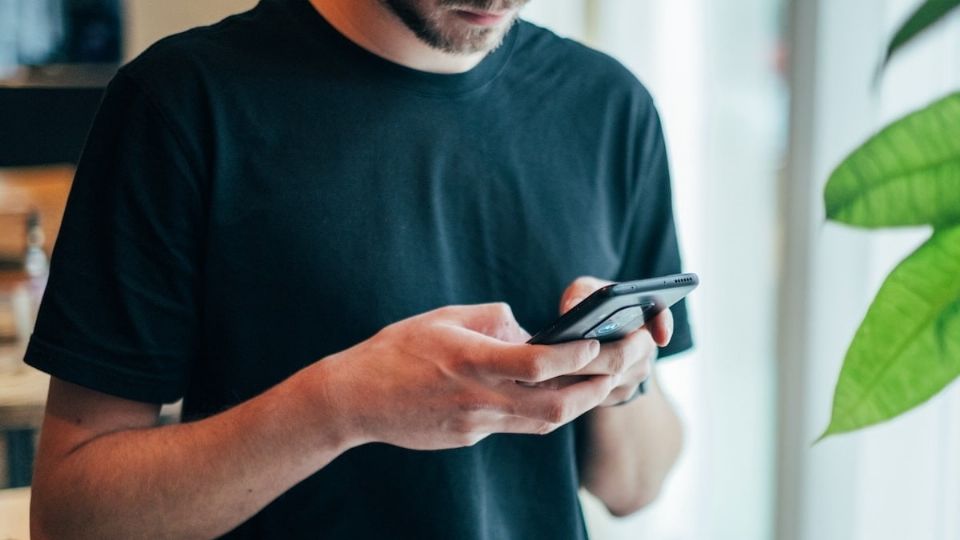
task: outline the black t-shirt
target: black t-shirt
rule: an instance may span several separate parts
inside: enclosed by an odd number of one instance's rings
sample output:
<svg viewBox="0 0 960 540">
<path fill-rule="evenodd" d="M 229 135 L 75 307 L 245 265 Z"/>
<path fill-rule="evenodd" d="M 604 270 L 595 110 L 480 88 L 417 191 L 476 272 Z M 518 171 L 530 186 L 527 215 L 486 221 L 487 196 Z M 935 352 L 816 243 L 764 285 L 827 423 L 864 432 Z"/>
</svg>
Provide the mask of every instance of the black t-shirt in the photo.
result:
<svg viewBox="0 0 960 540">
<path fill-rule="evenodd" d="M 304 0 L 265 0 L 249 12 L 163 40 L 119 72 L 110 85 L 80 162 L 53 257 L 50 278 L 26 357 L 28 363 L 74 383 L 133 400 L 168 403 L 182 397 L 185 420 L 208 416 L 255 396 L 314 361 L 366 339 L 387 324 L 445 305 L 506 301 L 531 334 L 554 319 L 562 290 L 580 274 L 618 280 L 649 277 L 680 271 L 666 155 L 658 117 L 648 93 L 628 71 L 608 57 L 523 21 L 514 26 L 501 46 L 467 74 L 443 75 L 413 71 L 372 55 L 340 35 Z M 586 537 L 578 499 L 576 422 L 545 436 L 494 435 L 469 448 L 424 453 L 373 443 L 349 451 L 281 497 L 228 536 L 232 538 L 343 538 L 571 539 Z M 676 334 L 662 357 L 692 346 L 683 303 L 675 306 Z"/>
</svg>

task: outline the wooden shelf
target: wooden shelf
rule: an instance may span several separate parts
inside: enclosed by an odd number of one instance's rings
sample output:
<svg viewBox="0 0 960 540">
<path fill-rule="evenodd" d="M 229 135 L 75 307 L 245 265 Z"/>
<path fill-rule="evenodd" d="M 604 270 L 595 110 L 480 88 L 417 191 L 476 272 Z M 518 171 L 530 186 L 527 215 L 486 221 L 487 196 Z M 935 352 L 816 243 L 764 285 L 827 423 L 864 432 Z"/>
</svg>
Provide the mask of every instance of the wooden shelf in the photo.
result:
<svg viewBox="0 0 960 540">
<path fill-rule="evenodd" d="M 20 255 L 24 249 L 26 216 L 33 207 L 39 210 L 45 237 L 44 248 L 50 255 L 62 218 L 64 209 L 74 174 L 74 167 L 70 165 L 6 169 L 0 168 L 0 255 Z"/>
</svg>

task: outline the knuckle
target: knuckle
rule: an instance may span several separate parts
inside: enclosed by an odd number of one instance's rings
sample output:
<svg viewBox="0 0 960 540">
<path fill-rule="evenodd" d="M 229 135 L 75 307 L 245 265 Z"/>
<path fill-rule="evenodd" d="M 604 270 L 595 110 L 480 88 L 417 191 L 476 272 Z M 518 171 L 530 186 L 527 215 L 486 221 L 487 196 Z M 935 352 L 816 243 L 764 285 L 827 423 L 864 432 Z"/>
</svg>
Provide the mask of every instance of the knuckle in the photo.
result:
<svg viewBox="0 0 960 540">
<path fill-rule="evenodd" d="M 408 349 L 418 348 L 430 342 L 442 342 L 442 334 L 437 334 L 437 325 L 427 321 L 419 320 L 421 321 L 403 321 L 386 327 L 381 331 L 391 342 Z"/>
<path fill-rule="evenodd" d="M 460 435 L 468 431 L 467 426 L 467 422 L 461 418 L 457 417 L 449 420 L 446 424 L 446 431 L 455 434 Z"/>
<path fill-rule="evenodd" d="M 635 371 L 641 382 L 649 378 L 652 373 L 652 367 L 650 361 L 644 361 L 637 364 Z"/>
<path fill-rule="evenodd" d="M 525 380 L 534 381 L 540 381 L 545 372 L 545 369 L 543 357 L 539 355 L 534 355 L 525 360 L 521 367 L 521 374 Z"/>
<path fill-rule="evenodd" d="M 474 446 L 484 438 L 484 435 L 480 434 L 472 433 L 463 436 L 460 440 L 460 446 L 465 447 L 470 447 Z"/>
<path fill-rule="evenodd" d="M 611 373 L 622 373 L 627 366 L 628 360 L 628 355 L 627 351 L 623 345 L 618 344 L 611 349 L 609 361 L 609 366 Z"/>
<path fill-rule="evenodd" d="M 474 431 L 474 423 L 467 418 L 460 416 L 450 420 L 448 424 L 448 431 L 456 435 L 456 437 L 461 438 L 471 435 Z"/>
<path fill-rule="evenodd" d="M 457 354 L 447 359 L 447 366 L 451 372 L 463 375 L 474 375 L 479 371 L 478 367 L 474 361 L 465 355 L 461 354 Z"/>
<path fill-rule="evenodd" d="M 448 436 L 448 440 L 454 445 L 460 447 L 468 447 L 474 445 L 485 437 L 486 435 L 482 433 L 474 426 L 468 422 L 457 423 L 457 429 L 451 429 Z"/>
<path fill-rule="evenodd" d="M 460 434 L 469 432 L 470 430 L 469 424 L 464 418 L 460 417 L 450 419 L 447 423 L 447 430 L 451 432 Z"/>
<path fill-rule="evenodd" d="M 512 309 L 508 303 L 504 302 L 496 302 L 491 305 L 491 310 L 497 319 L 502 321 L 505 320 L 513 320 L 513 314 Z"/>
<path fill-rule="evenodd" d="M 423 314 L 424 318 L 448 319 L 454 316 L 457 310 L 457 306 L 447 305 L 436 308 L 428 313 Z"/>
<path fill-rule="evenodd" d="M 575 371 L 586 366 L 598 356 L 592 354 L 590 347 L 581 347 L 575 350 L 573 354 L 568 355 L 562 360 L 567 364 L 566 371 L 570 372 Z"/>
<path fill-rule="evenodd" d="M 457 408 L 459 412 L 468 414 L 468 415 L 484 411 L 490 408 L 490 405 L 484 400 L 478 396 L 474 395 L 467 395 L 457 401 Z"/>
<path fill-rule="evenodd" d="M 546 409 L 545 420 L 553 424 L 559 424 L 563 422 L 567 416 L 569 408 L 564 400 L 557 400 L 550 403 Z"/>
<path fill-rule="evenodd" d="M 397 337 L 401 337 L 409 331 L 409 324 L 405 321 L 401 321 L 386 326 L 380 329 L 374 334 L 374 338 L 380 340 L 391 340 Z"/>
<path fill-rule="evenodd" d="M 641 338 L 638 347 L 643 354 L 647 355 L 651 354 L 657 350 L 657 345 L 655 341 L 651 332 L 648 330 L 641 333 Z"/>
<path fill-rule="evenodd" d="M 656 345 L 649 333 L 645 333 L 644 338 L 634 342 L 628 350 L 629 357 L 637 359 L 635 365 L 649 366 L 651 360 L 655 358 L 657 351 Z"/>
<path fill-rule="evenodd" d="M 495 302 L 484 306 L 484 310 L 487 318 L 491 320 L 495 324 L 502 324 L 513 320 L 513 310 L 507 302 Z"/>
<path fill-rule="evenodd" d="M 546 435 L 553 432 L 559 427 L 558 423 L 547 422 L 543 422 L 536 428 L 536 433 L 540 435 Z"/>
<path fill-rule="evenodd" d="M 618 403 L 626 400 L 632 396 L 633 390 L 628 388 L 624 388 L 620 387 L 622 388 L 617 388 L 610 393 L 610 397 L 613 401 Z"/>
</svg>

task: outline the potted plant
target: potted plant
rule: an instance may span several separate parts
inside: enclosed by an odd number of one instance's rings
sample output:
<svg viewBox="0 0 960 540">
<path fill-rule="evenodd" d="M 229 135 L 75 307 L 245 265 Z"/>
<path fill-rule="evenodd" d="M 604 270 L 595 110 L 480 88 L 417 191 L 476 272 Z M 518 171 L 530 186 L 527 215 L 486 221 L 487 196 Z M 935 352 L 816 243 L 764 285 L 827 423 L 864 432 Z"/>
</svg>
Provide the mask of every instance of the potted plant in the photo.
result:
<svg viewBox="0 0 960 540">
<path fill-rule="evenodd" d="M 849 346 L 835 391 L 831 421 L 820 439 L 886 421 L 930 399 L 960 375 L 960 92 L 956 92 L 885 127 L 845 159 L 830 176 L 824 194 L 827 219 L 862 228 L 878 228 L 929 225 L 934 230 L 928 240 L 896 266 L 884 282 Z M 902 47 L 959 7 L 960 0 L 927 0 L 902 26 L 889 44 L 880 71 Z"/>
</svg>

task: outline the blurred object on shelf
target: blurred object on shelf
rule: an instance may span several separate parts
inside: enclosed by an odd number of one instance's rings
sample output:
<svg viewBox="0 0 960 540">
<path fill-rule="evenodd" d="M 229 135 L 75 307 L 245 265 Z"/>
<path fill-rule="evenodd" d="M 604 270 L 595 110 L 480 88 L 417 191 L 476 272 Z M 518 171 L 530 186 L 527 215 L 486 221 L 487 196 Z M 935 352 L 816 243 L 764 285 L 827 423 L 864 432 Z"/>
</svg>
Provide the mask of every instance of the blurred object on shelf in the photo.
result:
<svg viewBox="0 0 960 540">
<path fill-rule="evenodd" d="M 56 64 L 119 63 L 122 57 L 123 37 L 123 20 L 120 0 L 2 0 L 0 6 L 0 76 L 4 78 L 20 66 L 42 66 Z"/>
<path fill-rule="evenodd" d="M 29 486 L 31 482 L 35 450 L 36 434 L 42 423 L 46 398 L 49 384 L 49 376 L 28 366 L 20 361 L 15 372 L 7 373 L 0 373 L 0 433 L 5 449 L 2 466 L 5 473 L 5 482 L 0 486 L 17 488 Z"/>
<path fill-rule="evenodd" d="M 66 165 L 8 169 L 0 168 L 0 260 L 16 260 L 11 266 L 0 264 L 0 269 L 22 269 L 22 258 L 27 246 L 26 241 L 27 233 L 26 229 L 27 219 L 32 209 L 39 213 L 40 227 L 43 233 L 42 249 L 47 255 L 51 253 L 61 221 L 74 172 L 74 167 Z"/>
<path fill-rule="evenodd" d="M 0 431 L 38 428 L 42 422 L 44 406 L 50 379 L 48 375 L 22 363 L 17 372 L 0 374 Z"/>
<path fill-rule="evenodd" d="M 48 258 L 43 246 L 45 235 L 41 225 L 41 217 L 39 211 L 35 208 L 31 208 L 26 220 L 26 246 L 23 258 L 23 268 L 26 273 L 31 279 L 42 278 L 46 276 L 48 271 Z"/>
<path fill-rule="evenodd" d="M 109 63 L 107 64 L 61 64 L 42 66 L 21 66 L 7 70 L 0 80 L 0 86 L 13 89 L 56 89 L 77 90 L 104 89 L 119 69 L 119 64 Z"/>
<path fill-rule="evenodd" d="M 123 0 L 0 0 L 0 116 L 3 120 L 0 124 L 0 167 L 17 167 L 77 162 L 86 137 L 106 85 L 116 72 L 124 56 Z"/>
<path fill-rule="evenodd" d="M 17 321 L 13 304 L 13 296 L 4 291 L 0 291 L 0 347 L 18 342 L 19 336 Z M 5 365 L 4 359 L 0 356 L 0 372 L 4 372 Z"/>
<path fill-rule="evenodd" d="M 45 282 L 45 275 L 39 278 L 32 278 L 24 272 L 0 272 L 0 374 L 17 373 L 23 365 L 22 358 L 35 321 Z"/>
<path fill-rule="evenodd" d="M 0 374 L 16 373 L 24 367 L 22 357 L 36 317 L 46 280 L 49 258 L 61 221 L 73 174 L 73 167 L 58 166 L 26 169 L 0 169 Z"/>
</svg>

